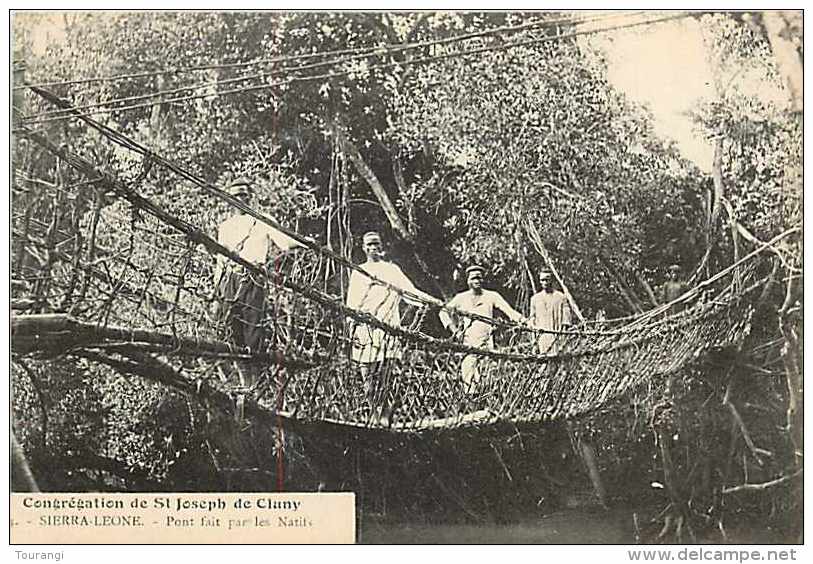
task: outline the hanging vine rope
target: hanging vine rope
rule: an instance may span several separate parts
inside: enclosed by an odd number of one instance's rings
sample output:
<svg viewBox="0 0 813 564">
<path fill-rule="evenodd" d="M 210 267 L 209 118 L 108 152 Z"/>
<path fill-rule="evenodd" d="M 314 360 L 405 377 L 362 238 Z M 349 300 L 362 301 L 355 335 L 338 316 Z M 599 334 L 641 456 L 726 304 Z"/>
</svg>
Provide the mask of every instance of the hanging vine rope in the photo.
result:
<svg viewBox="0 0 813 564">
<path fill-rule="evenodd" d="M 165 357 L 180 371 L 185 358 L 244 361 L 262 367 L 269 386 L 285 399 L 269 409 L 283 412 L 287 420 L 372 429 L 382 426 L 369 417 L 384 404 L 394 407 L 390 432 L 425 432 L 502 422 L 537 423 L 586 414 L 650 379 L 674 372 L 709 349 L 735 344 L 750 331 L 749 296 L 760 281 L 735 293 L 729 283 L 733 274 L 768 247 L 759 248 L 678 299 L 687 308 L 669 315 L 670 307 L 663 307 L 612 331 L 557 332 L 556 356 L 540 356 L 534 352 L 535 332 L 521 326 L 494 323 L 498 346 L 496 350 L 476 349 L 449 339 L 420 332 L 420 322 L 407 328 L 387 324 L 385 311 L 364 313 L 345 306 L 343 280 L 357 268 L 342 256 L 314 244 L 248 207 L 253 217 L 273 225 L 303 242 L 303 246 L 277 258 L 273 277 L 210 238 L 214 226 L 196 225 L 180 218 L 183 210 L 155 203 L 64 147 L 57 147 L 39 133 L 28 132 L 29 138 L 77 171 L 51 189 L 54 197 L 32 200 L 33 211 L 16 217 L 40 216 L 47 205 L 52 221 L 13 226 L 22 234 L 19 266 L 13 271 L 15 299 L 35 298 L 31 307 L 14 318 L 14 354 L 74 354 L 98 361 L 126 366 L 133 354 Z M 263 323 L 269 342 L 263 350 L 242 349 L 231 344 L 225 324 L 212 310 L 222 298 L 214 293 L 216 256 L 267 280 L 271 306 Z M 353 356 L 354 340 L 348 325 L 364 325 L 381 333 L 380 348 L 396 352 L 382 368 L 393 385 L 372 402 L 364 392 L 363 369 Z M 247 207 L 182 168 L 108 128 L 95 124 L 101 132 L 179 173 L 202 188 L 200 206 L 224 202 L 239 210 Z M 97 189 L 113 196 L 100 214 L 79 195 L 79 180 L 93 180 Z M 476 363 L 481 379 L 473 391 L 460 378 L 464 364 Z M 50 313 L 71 293 L 73 316 Z M 390 286 L 400 302 L 423 304 L 403 290 Z M 434 314 L 425 307 L 411 305 L 413 320 Z M 199 376 L 228 393 L 228 383 L 215 382 L 205 369 Z M 77 277 L 82 278 L 83 294 L 73 292 Z M 62 205 L 54 206 L 58 190 L 63 190 Z M 766 244 L 796 234 L 792 229 Z M 50 281 L 46 287 L 38 283 L 47 271 Z M 80 233 L 86 245 L 71 244 Z M 124 225 L 118 218 L 131 217 Z"/>
<path fill-rule="evenodd" d="M 342 49 L 258 59 L 251 61 L 222 64 L 199 65 L 187 67 L 172 68 L 81 79 L 32 83 L 13 87 L 16 91 L 32 87 L 61 86 L 127 80 L 174 74 L 223 69 L 232 69 L 301 61 L 315 58 L 339 55 L 353 55 L 360 54 L 359 57 L 349 57 L 322 62 L 314 66 L 286 67 L 284 71 L 295 71 L 324 66 L 332 66 L 373 56 L 384 56 L 439 45 L 449 44 L 461 41 L 507 33 L 514 33 L 532 29 L 606 21 L 619 18 L 640 15 L 644 11 L 615 11 L 607 13 L 595 13 L 579 17 L 570 17 L 539 20 L 512 26 L 502 26 L 482 31 L 456 35 L 452 37 L 434 40 L 396 45 Z M 272 72 L 261 76 L 272 76 Z"/>
<path fill-rule="evenodd" d="M 343 70 L 315 75 L 293 77 L 274 82 L 265 82 L 261 84 L 229 89 L 214 93 L 210 92 L 198 94 L 165 98 L 149 102 L 132 104 L 114 108 L 94 109 L 116 102 L 116 100 L 89 104 L 75 107 L 74 111 L 81 110 L 79 114 L 72 113 L 68 115 L 62 114 L 50 118 L 46 113 L 42 118 L 34 116 L 28 117 L 23 121 L 28 125 L 56 122 L 71 119 L 77 115 L 85 116 L 105 114 L 147 108 L 159 104 L 185 102 L 217 96 L 224 96 L 250 92 L 264 91 L 283 86 L 289 86 L 295 83 L 303 83 L 326 80 L 352 75 L 356 71 L 350 70 Z M 689 17 L 687 12 L 672 15 L 603 28 L 566 33 L 478 48 L 462 50 L 443 54 L 417 58 L 405 61 L 368 65 L 366 71 L 388 69 L 436 62 L 464 56 L 500 51 L 540 44 L 587 35 L 602 33 L 664 22 Z M 193 86 L 125 98 L 117 101 L 134 101 L 199 88 L 210 88 L 217 84 L 208 83 L 198 86 Z M 220 82 L 229 83 L 245 79 L 239 78 Z M 263 78 L 255 75 L 254 79 Z"/>
</svg>

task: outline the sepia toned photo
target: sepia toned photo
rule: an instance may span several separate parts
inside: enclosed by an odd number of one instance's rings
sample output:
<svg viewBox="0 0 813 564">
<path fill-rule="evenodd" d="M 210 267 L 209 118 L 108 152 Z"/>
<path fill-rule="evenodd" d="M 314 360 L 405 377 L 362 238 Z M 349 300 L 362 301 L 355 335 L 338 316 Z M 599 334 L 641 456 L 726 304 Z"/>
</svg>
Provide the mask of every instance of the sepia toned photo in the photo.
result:
<svg viewBox="0 0 813 564">
<path fill-rule="evenodd" d="M 10 319 L 11 543 L 290 544 L 798 545 L 803 543 L 803 182 L 803 13 L 799 11 L 616 10 L 527 11 L 11 11 Z"/>
</svg>

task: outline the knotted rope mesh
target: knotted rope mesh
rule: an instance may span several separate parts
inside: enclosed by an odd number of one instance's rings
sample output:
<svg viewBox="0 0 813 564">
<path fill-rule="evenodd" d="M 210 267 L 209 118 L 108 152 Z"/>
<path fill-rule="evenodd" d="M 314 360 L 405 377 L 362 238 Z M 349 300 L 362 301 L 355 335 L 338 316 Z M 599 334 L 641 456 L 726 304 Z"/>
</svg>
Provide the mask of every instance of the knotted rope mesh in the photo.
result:
<svg viewBox="0 0 813 564">
<path fill-rule="evenodd" d="M 431 335 L 424 330 L 426 318 L 437 315 L 440 307 L 389 281 L 377 279 L 337 254 L 297 235 L 256 210 L 244 216 L 259 230 L 273 229 L 297 241 L 291 249 L 274 248 L 265 264 L 246 260 L 239 245 L 231 249 L 217 241 L 218 224 L 241 210 L 215 189 L 203 189 L 193 181 L 175 189 L 196 191 L 194 208 L 162 195 L 159 186 L 133 186 L 107 174 L 67 147 L 58 147 L 34 131 L 26 137 L 57 158 L 62 171 L 54 184 L 14 178 L 12 264 L 13 348 L 16 354 L 99 353 L 120 355 L 149 353 L 195 378 L 227 390 L 235 383 L 234 367 L 256 373 L 249 392 L 288 417 L 302 421 L 332 421 L 361 428 L 385 425 L 393 431 L 417 431 L 499 422 L 542 422 L 587 413 L 650 379 L 673 372 L 711 348 L 734 344 L 748 333 L 751 315 L 738 268 L 704 283 L 680 302 L 619 324 L 611 322 L 556 333 L 554 354 L 538 355 L 536 330 L 456 311 L 464 325 L 475 320 L 491 324 L 496 337 L 494 348 L 469 348 L 447 335 Z M 347 282 L 354 275 L 365 280 L 352 308 L 347 306 Z M 739 288 L 730 282 L 736 271 Z M 374 415 L 387 414 L 385 422 Z"/>
</svg>

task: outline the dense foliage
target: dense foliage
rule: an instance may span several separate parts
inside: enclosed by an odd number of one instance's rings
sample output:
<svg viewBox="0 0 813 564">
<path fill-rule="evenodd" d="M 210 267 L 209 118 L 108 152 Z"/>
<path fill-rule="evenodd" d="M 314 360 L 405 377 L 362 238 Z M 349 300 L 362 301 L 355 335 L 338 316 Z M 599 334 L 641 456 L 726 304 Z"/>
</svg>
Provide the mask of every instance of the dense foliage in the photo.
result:
<svg viewBox="0 0 813 564">
<path fill-rule="evenodd" d="M 602 310 L 619 317 L 652 307 L 668 264 L 714 272 L 778 233 L 801 224 L 801 121 L 786 103 L 769 36 L 760 20 L 723 15 L 698 16 L 719 83 L 718 94 L 695 111 L 698 133 L 718 141 L 718 185 L 654 132 L 653 117 L 611 84 L 602 51 L 582 38 L 535 42 L 504 50 L 504 42 L 539 39 L 576 28 L 570 23 L 439 43 L 443 39 L 529 21 L 524 14 L 479 13 L 72 13 L 61 16 L 59 37 L 43 50 L 36 47 L 48 14 L 16 15 L 14 27 L 16 55 L 25 61 L 27 83 L 132 74 L 131 79 L 48 86 L 78 106 L 115 99 L 132 108 L 93 115 L 219 186 L 238 176 L 252 177 L 259 187 L 258 206 L 281 221 L 358 260 L 357 237 L 371 227 L 387 231 L 393 257 L 421 287 L 448 295 L 460 287 L 459 270 L 474 261 L 488 264 L 491 285 L 526 309 L 546 250 L 587 317 Z M 215 416 L 179 395 L 85 363 L 60 359 L 13 364 L 15 428 L 35 470 L 49 467 L 46 489 L 240 489 L 214 472 L 208 434 L 220 425 Z M 661 422 L 652 414 L 679 394 L 694 406 L 709 403 L 697 390 L 698 369 L 710 376 L 713 397 L 730 399 L 732 370 L 693 366 L 675 392 L 659 390 L 643 406 L 654 425 L 642 427 L 640 414 L 627 414 L 632 426 L 601 435 L 614 417 L 598 414 L 577 431 L 597 441 L 604 471 L 609 475 L 637 465 L 643 486 L 662 465 L 647 436 L 691 436 L 686 482 L 694 483 L 696 453 L 712 450 L 739 457 L 746 448 L 738 441 L 725 445 L 729 412 L 676 411 Z M 787 330 L 799 337 L 799 285 L 781 280 L 801 273 L 800 243 L 790 243 L 775 252 L 782 265 L 762 264 L 759 271 L 776 279 L 765 292 L 749 348 L 733 365 L 747 397 L 767 397 L 762 408 L 780 419 L 787 400 Z M 37 124 L 50 136 L 124 179 L 138 182 L 140 191 L 180 217 L 213 232 L 226 210 L 200 198 L 192 186 L 108 143 L 72 119 Z M 769 463 L 758 465 L 764 481 L 795 469 L 793 447 L 771 427 L 752 431 L 773 445 Z M 56 161 L 21 142 L 14 153 L 16 171 L 51 181 L 60 173 Z M 746 465 L 709 479 L 703 497 L 719 513 L 719 488 L 755 473 Z M 420 47 L 371 56 L 355 51 L 333 55 L 342 61 L 328 66 L 311 54 L 420 43 Z M 383 199 L 346 154 L 355 148 L 386 191 Z M 54 108 L 28 93 L 16 102 L 28 116 Z M 301 460 L 300 488 L 315 485 L 308 462 Z M 387 218 L 385 198 L 394 203 L 404 230 Z M 756 81 L 778 95 L 768 98 L 748 86 Z M 738 222 L 750 240 L 731 233 L 728 220 Z M 449 57 L 461 50 L 486 48 L 474 55 Z M 720 190 L 734 217 L 721 213 Z M 18 190 L 12 203 L 20 207 L 28 196 Z M 89 216 L 75 218 L 74 228 L 86 227 Z M 745 414 L 745 429 L 760 416 Z M 115 247 L 116 232 L 101 233 Z M 761 386 L 749 378 L 762 373 Z"/>
</svg>

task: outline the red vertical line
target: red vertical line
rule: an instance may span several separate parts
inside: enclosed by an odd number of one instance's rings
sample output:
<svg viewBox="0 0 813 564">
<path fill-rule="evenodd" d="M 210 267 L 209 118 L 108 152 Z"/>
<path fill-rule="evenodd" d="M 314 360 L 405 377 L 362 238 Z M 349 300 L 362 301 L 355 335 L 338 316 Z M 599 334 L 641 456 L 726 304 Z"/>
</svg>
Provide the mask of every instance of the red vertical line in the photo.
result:
<svg viewBox="0 0 813 564">
<path fill-rule="evenodd" d="M 284 435 L 282 425 L 282 418 L 280 413 L 284 405 L 284 389 L 281 374 L 284 355 L 282 348 L 276 348 L 277 363 L 275 370 L 275 376 L 277 387 L 276 407 L 277 415 L 277 487 L 279 492 L 284 491 Z M 278 322 L 279 310 L 279 291 L 282 286 L 281 263 L 281 254 L 275 258 L 274 264 L 275 282 L 276 282 L 274 308 L 274 320 L 275 326 Z"/>
<path fill-rule="evenodd" d="M 280 343 L 280 339 L 276 339 L 279 343 L 275 344 L 277 363 L 275 369 L 275 376 L 277 389 L 276 400 L 277 424 L 277 488 L 280 493 L 284 490 L 284 460 L 285 452 L 283 425 L 281 413 L 284 406 L 284 387 L 282 381 L 282 375 L 284 356 L 283 348 L 276 345 Z M 280 335 L 278 324 L 280 304 L 280 296 L 283 282 L 282 269 L 282 258 L 285 253 L 279 253 L 274 260 L 274 279 L 276 286 L 274 293 L 274 316 L 275 334 Z M 278 130 L 278 113 L 274 112 L 272 119 L 272 135 Z M 273 28 L 277 18 L 273 15 L 271 21 Z M 277 65 L 273 65 L 270 71 L 274 72 Z M 293 315 L 293 311 L 289 311 L 288 315 Z M 269 93 L 273 97 L 273 90 Z"/>
</svg>

